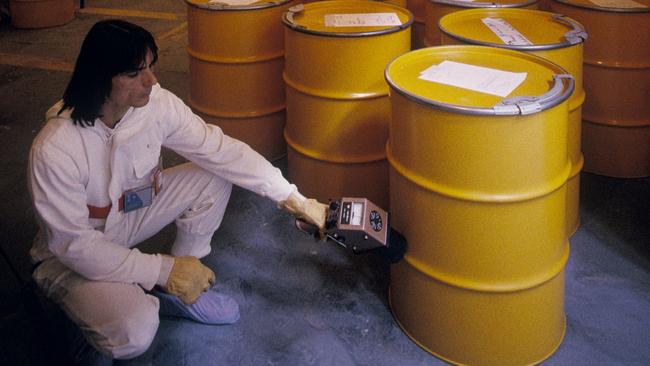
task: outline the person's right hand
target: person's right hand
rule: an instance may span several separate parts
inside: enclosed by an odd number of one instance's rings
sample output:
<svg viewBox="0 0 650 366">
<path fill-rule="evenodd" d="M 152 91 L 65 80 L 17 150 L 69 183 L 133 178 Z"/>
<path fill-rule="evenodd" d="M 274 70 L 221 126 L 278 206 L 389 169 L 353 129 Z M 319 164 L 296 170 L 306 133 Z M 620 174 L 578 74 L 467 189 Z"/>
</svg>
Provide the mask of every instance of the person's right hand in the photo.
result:
<svg viewBox="0 0 650 366">
<path fill-rule="evenodd" d="M 196 257 L 188 256 L 174 258 L 174 263 L 164 290 L 170 294 L 175 295 L 181 299 L 185 304 L 192 304 L 200 297 L 202 293 L 208 290 L 215 282 L 216 278 L 214 272 L 209 268 L 201 263 Z"/>
<path fill-rule="evenodd" d="M 279 202 L 279 207 L 293 215 L 298 219 L 317 227 L 321 233 L 323 232 L 326 224 L 327 215 L 329 206 L 321 203 L 314 199 L 307 199 L 301 195 L 295 193 L 295 192 L 290 194 L 286 200 Z"/>
</svg>

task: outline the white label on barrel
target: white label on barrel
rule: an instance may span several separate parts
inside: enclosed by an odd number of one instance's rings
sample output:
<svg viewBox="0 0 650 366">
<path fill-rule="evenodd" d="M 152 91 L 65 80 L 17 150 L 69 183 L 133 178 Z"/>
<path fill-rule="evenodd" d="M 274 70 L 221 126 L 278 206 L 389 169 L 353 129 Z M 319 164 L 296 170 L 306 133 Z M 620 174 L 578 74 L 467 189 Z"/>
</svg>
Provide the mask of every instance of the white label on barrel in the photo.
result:
<svg viewBox="0 0 650 366">
<path fill-rule="evenodd" d="M 361 13 L 357 14 L 326 14 L 324 21 L 326 27 L 361 27 L 368 26 L 366 27 L 375 26 L 398 26 L 402 24 L 396 13 Z"/>
<path fill-rule="evenodd" d="M 589 0 L 594 4 L 601 7 L 610 8 L 647 8 L 648 6 L 632 0 Z"/>
<path fill-rule="evenodd" d="M 528 73 L 516 73 L 489 68 L 450 61 L 444 61 L 437 65 L 434 65 L 421 72 L 419 78 L 425 80 L 444 84 L 498 96 L 503 97 L 507 96 L 526 79 Z"/>
<path fill-rule="evenodd" d="M 240 6 L 249 5 L 261 1 L 259 0 L 211 0 L 207 3 L 212 4 L 223 4 L 233 6 Z"/>
<path fill-rule="evenodd" d="M 505 20 L 500 18 L 491 18 L 483 18 L 482 22 L 491 30 L 502 40 L 504 44 L 508 45 L 525 46 L 532 45 L 532 43 L 522 34 L 509 23 Z"/>
</svg>

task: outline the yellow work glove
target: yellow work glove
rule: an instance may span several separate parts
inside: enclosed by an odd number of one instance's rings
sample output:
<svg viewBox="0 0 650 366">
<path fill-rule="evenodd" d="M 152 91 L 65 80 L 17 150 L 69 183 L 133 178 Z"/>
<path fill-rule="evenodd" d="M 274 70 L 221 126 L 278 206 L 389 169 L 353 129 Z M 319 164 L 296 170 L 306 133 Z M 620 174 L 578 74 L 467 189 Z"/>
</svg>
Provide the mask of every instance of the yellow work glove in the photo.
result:
<svg viewBox="0 0 650 366">
<path fill-rule="evenodd" d="M 189 305 L 195 302 L 203 292 L 207 291 L 215 282 L 216 278 L 214 272 L 209 268 L 201 263 L 196 257 L 188 256 L 174 257 L 174 263 L 164 290 L 170 294 L 177 296 L 180 300 Z"/>
<path fill-rule="evenodd" d="M 321 203 L 314 199 L 305 199 L 294 192 L 286 200 L 279 203 L 280 207 L 295 216 L 296 218 L 318 227 L 322 234 L 325 227 L 328 209 L 327 205 Z"/>
</svg>

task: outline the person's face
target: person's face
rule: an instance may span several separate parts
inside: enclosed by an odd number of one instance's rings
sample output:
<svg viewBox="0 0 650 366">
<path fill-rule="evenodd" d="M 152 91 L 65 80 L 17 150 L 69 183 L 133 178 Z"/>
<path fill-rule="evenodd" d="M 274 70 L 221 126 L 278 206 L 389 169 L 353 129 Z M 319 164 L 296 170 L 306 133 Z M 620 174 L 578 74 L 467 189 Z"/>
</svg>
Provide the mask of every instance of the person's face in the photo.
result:
<svg viewBox="0 0 650 366">
<path fill-rule="evenodd" d="M 153 68 L 153 55 L 149 50 L 146 55 L 145 60 L 138 70 L 119 74 L 112 78 L 112 88 L 109 97 L 109 102 L 118 107 L 126 109 L 130 107 L 140 107 L 144 106 L 148 103 L 152 87 L 157 81 Z"/>
</svg>

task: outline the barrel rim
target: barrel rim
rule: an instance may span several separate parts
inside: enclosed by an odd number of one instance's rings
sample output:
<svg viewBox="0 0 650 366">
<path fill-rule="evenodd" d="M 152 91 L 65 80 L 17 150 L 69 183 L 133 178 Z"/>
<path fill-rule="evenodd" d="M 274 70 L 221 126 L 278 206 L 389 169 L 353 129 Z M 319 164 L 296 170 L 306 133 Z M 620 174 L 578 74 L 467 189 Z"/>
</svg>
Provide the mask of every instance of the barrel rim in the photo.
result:
<svg viewBox="0 0 650 366">
<path fill-rule="evenodd" d="M 602 7 L 595 4 L 591 5 L 587 4 L 582 4 L 574 2 L 570 0 L 551 0 L 565 5 L 570 6 L 591 10 L 599 11 L 603 12 L 626 13 L 643 13 L 650 12 L 650 7 L 640 8 L 616 8 Z"/>
<path fill-rule="evenodd" d="M 585 42 L 584 37 L 580 42 L 574 43 L 567 39 L 563 42 L 550 44 L 522 45 L 511 45 L 501 44 L 478 40 L 453 33 L 443 27 L 442 22 L 445 18 L 449 19 L 453 17 L 457 17 L 461 13 L 468 14 L 469 12 L 473 12 L 477 13 L 487 11 L 494 11 L 494 8 L 477 8 L 460 12 L 456 12 L 445 15 L 439 19 L 437 24 L 440 31 L 446 35 L 459 41 L 475 45 L 487 46 L 520 51 L 534 51 L 551 50 L 570 47 Z M 564 16 L 561 14 L 538 10 L 515 8 L 509 8 L 506 10 L 516 12 L 528 12 L 540 14 L 551 14 L 551 19 L 557 21 L 556 16 Z M 581 31 L 586 32 L 586 28 L 576 21 L 581 27 Z"/>
<path fill-rule="evenodd" d="M 536 3 L 541 0 L 529 0 L 521 3 L 505 4 L 500 4 L 496 2 L 498 0 L 483 2 L 464 1 L 454 0 L 428 0 L 429 2 L 438 4 L 443 5 L 447 5 L 459 7 L 464 8 L 516 8 L 529 6 Z"/>
<path fill-rule="evenodd" d="M 426 52 L 431 49 L 424 48 L 419 50 L 412 51 L 398 56 L 388 63 L 384 72 L 384 76 L 390 88 L 399 94 L 410 100 L 420 104 L 436 108 L 443 111 L 454 113 L 460 113 L 470 115 L 501 116 L 507 117 L 514 114 L 500 114 L 492 107 L 474 107 L 442 102 L 417 95 L 401 87 L 391 78 L 389 70 L 394 63 L 400 58 L 409 54 Z M 539 110 L 531 114 L 539 113 L 552 108 L 568 100 L 575 88 L 575 79 L 571 78 L 561 94 L 545 105 Z M 471 45 L 467 46 L 440 46 L 435 48 L 440 49 L 444 48 L 465 47 L 475 49 L 487 49 L 492 51 L 497 50 L 516 53 L 523 57 L 535 58 L 542 62 L 554 65 L 561 70 L 563 70 L 560 66 L 544 58 L 535 55 L 514 50 L 510 50 L 484 46 L 478 46 Z M 554 74 L 558 76 L 563 74 Z"/>
<path fill-rule="evenodd" d="M 184 0 L 188 5 L 200 9 L 210 11 L 237 11 L 258 10 L 270 8 L 283 5 L 294 0 L 275 0 L 267 1 L 263 3 L 255 3 L 247 5 L 230 5 L 223 3 L 217 3 L 213 6 L 208 5 L 208 3 L 204 4 L 198 4 L 189 0 Z"/>
<path fill-rule="evenodd" d="M 330 32 L 308 29 L 293 22 L 289 17 L 297 11 L 292 11 L 293 7 L 291 8 L 283 14 L 282 19 L 283 24 L 289 29 L 303 33 L 319 36 L 339 38 L 354 38 L 389 34 L 399 32 L 409 28 L 412 24 L 414 20 L 414 15 L 410 10 L 388 3 L 382 1 L 381 4 L 395 8 L 407 14 L 409 18 L 407 21 L 398 26 L 392 26 L 389 28 L 379 30 L 363 32 L 342 32 L 338 33 Z M 299 3 L 296 7 L 301 6 L 303 7 L 299 11 L 304 11 L 304 5 Z"/>
</svg>

